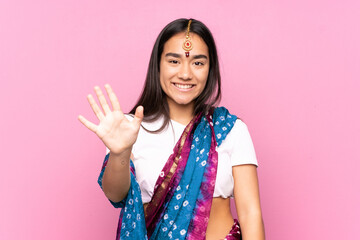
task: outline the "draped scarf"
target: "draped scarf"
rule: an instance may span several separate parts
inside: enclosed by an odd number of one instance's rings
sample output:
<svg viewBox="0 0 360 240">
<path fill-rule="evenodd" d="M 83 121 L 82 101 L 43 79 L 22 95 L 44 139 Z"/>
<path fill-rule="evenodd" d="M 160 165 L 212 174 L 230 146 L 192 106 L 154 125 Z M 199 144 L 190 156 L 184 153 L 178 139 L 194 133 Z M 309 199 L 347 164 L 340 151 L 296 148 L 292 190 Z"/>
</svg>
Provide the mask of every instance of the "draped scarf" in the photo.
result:
<svg viewBox="0 0 360 240">
<path fill-rule="evenodd" d="M 231 115 L 226 108 L 221 107 L 210 110 L 208 114 L 195 116 L 185 128 L 172 153 L 163 168 L 156 182 L 153 196 L 144 212 L 140 187 L 136 180 L 136 173 L 134 165 L 130 160 L 131 180 L 130 188 L 127 195 L 122 201 L 117 203 L 110 201 L 113 206 L 121 209 L 118 226 L 116 240 L 135 239 L 179 239 L 197 240 L 205 238 L 215 186 L 218 158 L 217 149 L 231 130 L 237 118 L 235 115 Z M 99 185 L 102 189 L 102 179 L 109 156 L 107 153 L 98 180 Z"/>
</svg>

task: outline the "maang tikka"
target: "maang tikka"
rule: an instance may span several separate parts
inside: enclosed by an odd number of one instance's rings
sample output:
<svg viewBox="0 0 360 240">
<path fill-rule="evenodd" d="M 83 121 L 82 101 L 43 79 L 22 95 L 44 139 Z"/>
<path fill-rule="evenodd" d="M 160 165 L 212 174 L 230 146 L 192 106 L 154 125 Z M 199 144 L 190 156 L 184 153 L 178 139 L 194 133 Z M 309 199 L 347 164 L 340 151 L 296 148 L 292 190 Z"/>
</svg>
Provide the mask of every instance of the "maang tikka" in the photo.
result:
<svg viewBox="0 0 360 240">
<path fill-rule="evenodd" d="M 190 36 L 189 35 L 190 29 L 190 25 L 192 21 L 193 20 L 189 20 L 187 29 L 185 41 L 184 40 L 183 46 L 182 46 L 185 51 L 185 56 L 188 57 L 189 57 L 189 51 L 192 50 L 193 47 Z"/>
</svg>

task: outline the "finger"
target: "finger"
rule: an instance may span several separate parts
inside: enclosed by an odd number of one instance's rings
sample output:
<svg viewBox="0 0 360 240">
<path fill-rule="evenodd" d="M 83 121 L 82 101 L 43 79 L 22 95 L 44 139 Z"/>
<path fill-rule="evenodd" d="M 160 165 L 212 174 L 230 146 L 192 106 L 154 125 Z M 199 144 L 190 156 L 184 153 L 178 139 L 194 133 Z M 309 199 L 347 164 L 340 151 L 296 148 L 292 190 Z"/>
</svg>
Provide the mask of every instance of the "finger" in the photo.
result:
<svg viewBox="0 0 360 240">
<path fill-rule="evenodd" d="M 114 111 L 115 110 L 121 111 L 121 109 L 120 104 L 116 95 L 113 91 L 110 85 L 108 84 L 106 84 L 105 87 L 106 90 L 108 95 Z"/>
<path fill-rule="evenodd" d="M 143 106 L 139 106 L 136 108 L 135 115 L 133 121 L 136 125 L 140 126 L 140 125 L 142 121 L 144 116 L 143 112 L 144 110 Z"/>
<path fill-rule="evenodd" d="M 104 114 L 103 113 L 97 104 L 95 100 L 91 94 L 90 93 L 87 97 L 87 99 L 93 111 L 97 117 L 100 121 L 105 118 Z"/>
<path fill-rule="evenodd" d="M 111 110 L 107 102 L 105 97 L 100 88 L 101 87 L 96 86 L 94 89 L 96 94 L 103 109 L 106 115 L 107 114 L 111 112 Z"/>
<path fill-rule="evenodd" d="M 96 133 L 97 127 L 96 125 L 86 119 L 81 115 L 79 115 L 78 118 L 79 121 L 90 130 L 95 133 Z"/>
</svg>

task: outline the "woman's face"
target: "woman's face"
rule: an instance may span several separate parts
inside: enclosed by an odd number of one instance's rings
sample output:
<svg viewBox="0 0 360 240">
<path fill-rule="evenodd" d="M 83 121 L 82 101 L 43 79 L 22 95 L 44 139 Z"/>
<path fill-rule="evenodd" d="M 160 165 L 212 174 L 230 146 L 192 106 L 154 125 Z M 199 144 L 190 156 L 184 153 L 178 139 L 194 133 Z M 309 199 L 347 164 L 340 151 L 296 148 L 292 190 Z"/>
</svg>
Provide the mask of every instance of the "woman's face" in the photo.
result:
<svg viewBox="0 0 360 240">
<path fill-rule="evenodd" d="M 208 76 L 210 63 L 208 49 L 206 44 L 201 37 L 196 34 L 190 32 L 193 48 L 190 52 L 189 58 L 185 56 L 185 50 L 181 47 L 185 39 L 185 33 L 178 33 L 172 37 L 165 43 L 160 62 L 160 83 L 163 90 L 166 94 L 170 109 L 174 105 L 188 106 L 193 107 L 193 101 L 201 94 L 205 87 Z"/>
</svg>

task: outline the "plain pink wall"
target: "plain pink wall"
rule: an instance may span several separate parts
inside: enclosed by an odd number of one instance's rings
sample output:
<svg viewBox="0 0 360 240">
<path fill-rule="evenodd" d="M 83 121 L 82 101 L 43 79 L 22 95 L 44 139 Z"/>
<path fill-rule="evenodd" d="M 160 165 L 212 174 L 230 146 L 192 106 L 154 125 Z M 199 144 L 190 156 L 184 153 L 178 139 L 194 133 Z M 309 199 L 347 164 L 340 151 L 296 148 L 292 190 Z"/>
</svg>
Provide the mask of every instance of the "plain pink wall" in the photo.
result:
<svg viewBox="0 0 360 240">
<path fill-rule="evenodd" d="M 192 17 L 203 21 L 212 31 L 216 39 L 220 56 L 224 95 L 222 103 L 247 122 L 257 153 L 262 206 L 267 238 L 279 240 L 330 239 L 357 239 L 360 213 L 359 170 L 360 115 L 359 110 L 360 70 L 360 6 L 359 1 L 176 1 L 40 1 L 2 0 L 0 4 L 0 46 L 1 114 L 0 135 L 1 157 L 0 240 L 29 239 L 114 239 L 119 211 L 108 203 L 96 182 L 105 152 L 104 147 L 97 137 L 78 123 L 77 114 L 96 120 L 85 98 L 94 85 L 112 84 L 124 109 L 129 110 L 137 98 L 142 87 L 152 46 L 159 31 L 170 21 L 180 17 Z"/>
</svg>

